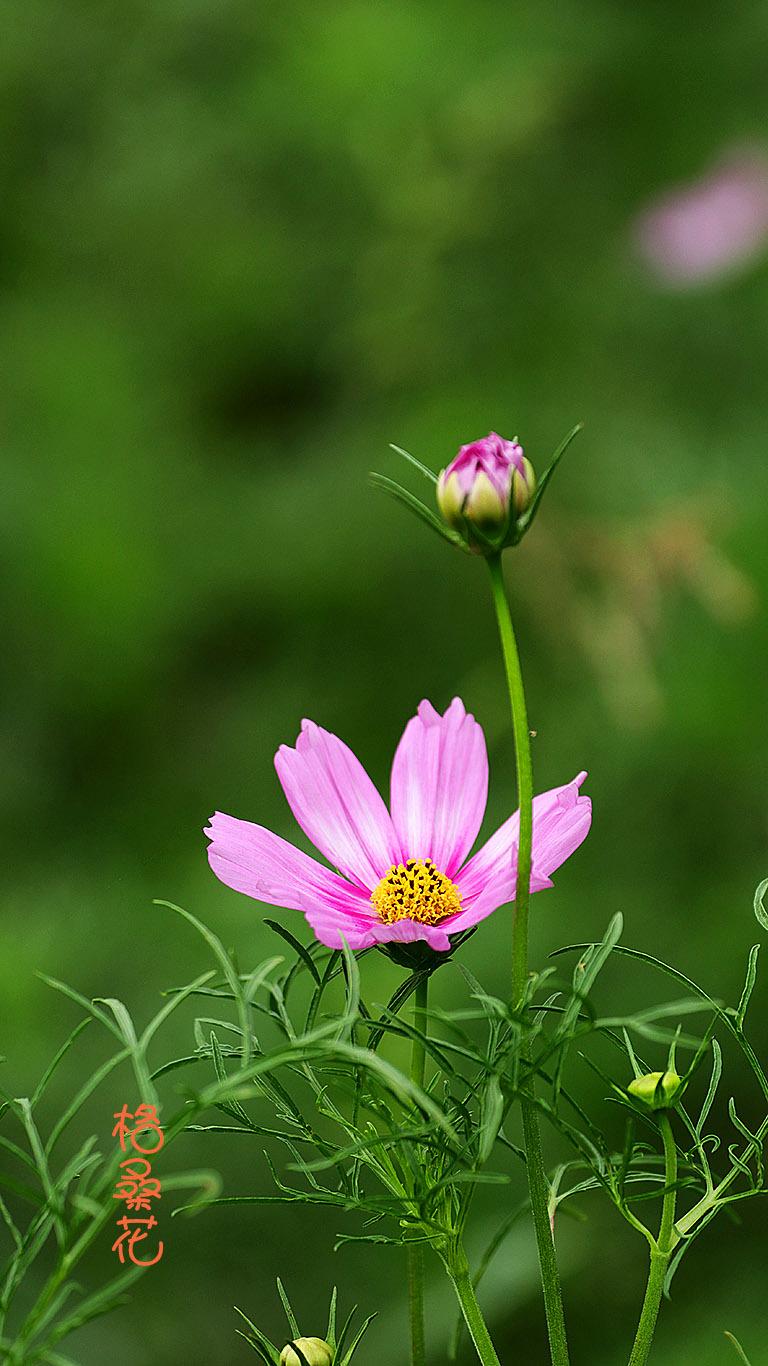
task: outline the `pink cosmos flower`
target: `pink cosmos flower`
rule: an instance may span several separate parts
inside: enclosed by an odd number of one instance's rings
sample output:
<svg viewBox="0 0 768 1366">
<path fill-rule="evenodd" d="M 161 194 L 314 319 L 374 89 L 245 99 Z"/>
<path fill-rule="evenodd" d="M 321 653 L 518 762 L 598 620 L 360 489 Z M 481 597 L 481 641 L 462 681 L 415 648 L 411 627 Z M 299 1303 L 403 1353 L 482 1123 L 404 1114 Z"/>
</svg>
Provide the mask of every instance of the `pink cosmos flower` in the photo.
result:
<svg viewBox="0 0 768 1366">
<path fill-rule="evenodd" d="M 670 287 L 685 288 L 723 277 L 752 261 L 765 247 L 768 237 L 768 159 L 762 149 L 731 148 L 726 150 L 712 169 L 693 184 L 663 196 L 644 211 L 635 222 L 634 235 L 638 251 L 655 274 Z"/>
<path fill-rule="evenodd" d="M 487 800 L 488 766 L 483 730 L 456 697 L 442 716 L 425 700 L 405 729 L 394 758 L 391 779 L 391 813 L 357 758 L 339 738 L 305 719 L 295 747 L 281 746 L 275 758 L 277 773 L 294 816 L 315 846 L 338 871 L 333 871 L 261 826 L 216 812 L 205 832 L 212 841 L 207 854 L 214 873 L 228 886 L 266 904 L 302 910 L 319 941 L 334 949 L 342 947 L 342 936 L 354 950 L 394 942 L 426 941 L 435 951 L 450 951 L 450 936 L 470 928 L 515 897 L 519 812 L 510 817 L 470 859 Z M 591 823 L 591 801 L 578 793 L 585 772 L 571 783 L 534 799 L 532 892 L 552 886 L 550 875 L 583 842 Z"/>
</svg>

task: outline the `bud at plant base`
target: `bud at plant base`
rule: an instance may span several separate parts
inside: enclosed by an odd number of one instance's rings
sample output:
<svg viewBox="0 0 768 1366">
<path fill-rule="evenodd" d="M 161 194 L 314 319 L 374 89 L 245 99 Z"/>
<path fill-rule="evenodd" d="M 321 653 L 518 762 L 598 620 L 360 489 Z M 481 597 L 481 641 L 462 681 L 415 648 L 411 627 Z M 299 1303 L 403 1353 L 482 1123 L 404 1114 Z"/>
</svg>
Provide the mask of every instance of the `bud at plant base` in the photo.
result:
<svg viewBox="0 0 768 1366">
<path fill-rule="evenodd" d="M 653 1072 L 637 1078 L 627 1086 L 628 1093 L 636 1099 L 647 1105 L 653 1110 L 667 1109 L 672 1103 L 682 1084 L 680 1076 L 674 1071 L 666 1072 Z"/>
<path fill-rule="evenodd" d="M 446 520 L 466 537 L 468 544 L 481 552 L 495 549 L 502 544 L 509 528 L 529 506 L 535 487 L 535 479 L 531 465 L 517 441 L 508 441 L 491 432 L 488 437 L 461 447 L 455 459 L 439 475 L 436 492 L 438 504 Z"/>
<path fill-rule="evenodd" d="M 310 1366 L 332 1366 L 332 1352 L 327 1342 L 316 1337 L 305 1338 L 301 1337 L 288 1344 L 283 1348 L 279 1360 L 279 1366 L 303 1366 L 303 1360 Z M 298 1348 L 303 1356 L 299 1356 L 295 1348 Z"/>
</svg>

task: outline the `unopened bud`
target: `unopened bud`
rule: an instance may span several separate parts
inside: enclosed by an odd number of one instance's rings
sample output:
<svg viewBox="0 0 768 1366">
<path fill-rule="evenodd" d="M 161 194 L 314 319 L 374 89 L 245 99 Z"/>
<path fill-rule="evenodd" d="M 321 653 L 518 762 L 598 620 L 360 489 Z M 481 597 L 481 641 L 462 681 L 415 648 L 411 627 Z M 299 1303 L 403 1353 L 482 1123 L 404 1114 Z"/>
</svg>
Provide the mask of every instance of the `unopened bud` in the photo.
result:
<svg viewBox="0 0 768 1366">
<path fill-rule="evenodd" d="M 304 1360 L 308 1366 L 331 1366 L 333 1358 L 331 1349 L 327 1342 L 315 1337 L 302 1337 L 294 1340 L 283 1348 L 279 1360 L 279 1366 L 303 1366 Z M 296 1348 L 302 1353 L 300 1357 Z"/>
<path fill-rule="evenodd" d="M 525 457 L 521 446 L 515 441 L 508 441 L 491 432 L 488 437 L 462 447 L 453 461 L 439 476 L 436 493 L 439 507 L 447 521 L 464 535 L 472 547 L 488 553 L 489 542 L 493 547 L 502 543 L 510 527 L 529 506 L 535 487 L 535 478 L 531 464 Z"/>
<path fill-rule="evenodd" d="M 634 1098 L 649 1106 L 653 1111 L 667 1108 L 673 1103 L 674 1098 L 683 1083 L 680 1077 L 674 1070 L 666 1072 L 653 1072 L 637 1078 L 627 1086 L 627 1090 Z"/>
</svg>

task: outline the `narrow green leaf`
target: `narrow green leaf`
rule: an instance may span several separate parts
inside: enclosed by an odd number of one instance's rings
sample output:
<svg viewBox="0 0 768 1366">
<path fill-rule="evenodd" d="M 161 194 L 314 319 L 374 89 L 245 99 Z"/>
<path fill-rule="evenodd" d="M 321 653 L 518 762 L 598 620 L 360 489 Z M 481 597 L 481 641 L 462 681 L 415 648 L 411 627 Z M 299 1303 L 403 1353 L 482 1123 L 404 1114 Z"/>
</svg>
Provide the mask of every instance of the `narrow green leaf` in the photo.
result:
<svg viewBox="0 0 768 1366">
<path fill-rule="evenodd" d="M 42 1142 L 33 1117 L 30 1101 L 24 1097 L 20 1102 L 23 1114 L 23 1121 L 37 1168 L 38 1173 L 48 1206 L 52 1214 L 55 1231 L 60 1247 L 65 1246 L 66 1234 L 62 1211 L 62 1194 L 53 1179 Z"/>
<path fill-rule="evenodd" d="M 113 1033 L 116 1037 L 121 1038 L 119 1028 L 112 1021 L 106 1013 L 97 1009 L 96 1003 L 87 999 L 74 989 L 42 972 L 37 972 L 36 975 L 49 986 L 63 994 L 84 1008 L 88 1014 L 98 1020 Z"/>
<path fill-rule="evenodd" d="M 751 995 L 755 984 L 757 969 L 757 961 L 761 945 L 757 944 L 750 949 L 746 979 L 743 991 L 736 1012 L 735 1021 L 738 1028 L 742 1030 L 744 1020 Z"/>
<path fill-rule="evenodd" d="M 236 1098 L 232 1098 L 221 1103 L 219 1108 L 237 1120 L 245 1128 L 251 1131 L 253 1126 L 247 1113 Z M 211 1052 L 215 1071 L 218 1079 L 222 1082 L 228 1081 L 228 1074 L 224 1065 L 221 1049 L 215 1032 L 211 1031 L 210 1038 Z"/>
<path fill-rule="evenodd" d="M 503 1119 L 505 1106 L 500 1083 L 497 1076 L 492 1076 L 489 1080 L 483 1096 L 481 1125 L 478 1137 L 478 1159 L 481 1164 L 486 1162 L 495 1144 L 499 1129 Z"/>
<path fill-rule="evenodd" d="M 334 1149 L 332 1156 L 318 1158 L 289 1165 L 289 1169 L 297 1169 L 307 1173 L 328 1170 L 352 1157 L 357 1157 L 369 1152 L 385 1152 L 390 1148 L 399 1146 L 403 1141 L 414 1142 L 423 1141 L 435 1133 L 431 1124 L 413 1128 L 401 1127 L 388 1134 L 375 1133 L 371 1136 L 366 1137 L 361 1133 L 357 1141 L 341 1148 Z"/>
<path fill-rule="evenodd" d="M 386 1016 L 394 1016 L 415 991 L 419 984 L 431 974 L 423 971 L 416 971 L 402 982 L 390 999 L 386 1007 Z M 375 1052 L 388 1026 L 379 1022 L 371 1030 L 367 1044 L 368 1048 Z"/>
<path fill-rule="evenodd" d="M 47 1347 L 53 1345 L 86 1323 L 109 1312 L 127 1299 L 125 1292 L 139 1277 L 143 1272 L 143 1268 L 133 1267 L 86 1298 L 68 1318 L 59 1321 L 47 1341 Z"/>
<path fill-rule="evenodd" d="M 20 1162 L 36 1173 L 37 1169 L 33 1159 L 25 1150 L 11 1140 L 0 1135 L 0 1149 L 4 1150 L 9 1153 Z M 15 1117 L 23 1124 L 23 1120 L 22 1115 L 14 1110 Z"/>
<path fill-rule="evenodd" d="M 17 1249 L 21 1251 L 22 1243 L 22 1238 L 19 1230 L 14 1222 L 10 1213 L 4 1201 L 0 1198 L 0 1215 L 5 1223 L 10 1232 Z"/>
<path fill-rule="evenodd" d="M 743 1349 L 737 1339 L 727 1329 L 724 1334 L 734 1347 L 744 1366 L 751 1366 Z"/>
<path fill-rule="evenodd" d="M 768 890 L 768 879 L 766 879 L 759 884 L 756 890 L 754 898 L 754 909 L 756 917 L 763 928 L 768 930 L 768 912 L 765 907 L 764 900 L 765 895 Z"/>
<path fill-rule="evenodd" d="M 360 1012 L 360 973 L 355 957 L 342 933 L 342 963 L 347 990 L 344 1015 L 339 1018 L 338 1038 L 347 1035 L 358 1019 Z"/>
<path fill-rule="evenodd" d="M 100 1066 L 96 1071 L 84 1084 L 53 1127 L 46 1144 L 46 1156 L 50 1157 L 57 1142 L 68 1125 L 86 1101 L 106 1077 L 112 1071 L 131 1055 L 128 1048 L 124 1047 L 116 1054 Z"/>
<path fill-rule="evenodd" d="M 576 964 L 573 974 L 573 993 L 564 1009 L 561 1022 L 555 1032 L 555 1038 L 558 1043 L 572 1035 L 581 1011 L 586 1008 L 588 995 L 597 977 L 619 940 L 623 926 L 623 918 L 619 912 L 612 919 L 601 942 L 590 944 Z"/>
<path fill-rule="evenodd" d="M 271 919 L 265 918 L 264 923 L 285 940 L 294 950 L 310 972 L 319 987 L 321 980 L 319 972 L 308 950 L 292 933 L 278 922 Z"/>
<path fill-rule="evenodd" d="M 329 983 L 341 970 L 340 964 L 341 956 L 340 951 L 333 951 L 329 957 L 322 975 L 321 983 L 316 989 L 310 1002 L 304 1028 L 305 1033 L 309 1033 L 313 1028 L 325 988 Z"/>
<path fill-rule="evenodd" d="M 139 1043 L 132 1018 L 126 1006 L 117 998 L 96 998 L 95 1004 L 103 1004 L 110 1008 L 115 1018 L 122 1037 L 130 1050 L 135 1075 L 142 1101 L 155 1107 L 159 1106 L 159 1099 L 150 1079 L 150 1074 L 143 1051 Z"/>
<path fill-rule="evenodd" d="M 197 993 L 201 987 L 215 975 L 214 970 L 209 970 L 184 987 L 174 992 L 172 999 L 165 1004 L 144 1029 L 140 1041 L 142 1052 L 146 1053 L 149 1044 L 154 1035 L 181 1003 L 192 995 Z M 161 1074 L 162 1071 L 151 1074 L 153 1076 Z"/>
<path fill-rule="evenodd" d="M 91 1022 L 91 1017 L 87 1017 L 78 1024 L 58 1051 L 46 1070 L 35 1090 L 31 1099 L 31 1103 L 33 1110 L 43 1094 L 49 1081 L 64 1057 L 81 1033 Z"/>
<path fill-rule="evenodd" d="M 173 903 L 163 900 L 155 900 L 154 904 L 165 907 L 182 916 L 198 933 L 206 941 L 221 965 L 227 982 L 232 992 L 237 1008 L 241 1032 L 243 1066 L 247 1066 L 251 1055 L 251 1035 L 247 1010 L 239 977 L 233 966 L 232 961 L 218 937 L 193 915 L 185 909 Z"/>
<path fill-rule="evenodd" d="M 746 1139 L 749 1146 L 754 1150 L 759 1164 L 763 1144 L 762 1139 L 758 1134 L 751 1132 L 745 1123 L 741 1121 L 736 1112 L 734 1099 L 731 1097 L 728 1104 L 729 1115 L 732 1122 L 742 1136 Z"/>
<path fill-rule="evenodd" d="M 713 1063 L 709 1085 L 695 1128 L 697 1139 L 701 1141 L 703 1129 L 715 1098 L 722 1072 L 722 1051 L 718 1042 L 713 1037 L 712 1041 Z"/>
</svg>

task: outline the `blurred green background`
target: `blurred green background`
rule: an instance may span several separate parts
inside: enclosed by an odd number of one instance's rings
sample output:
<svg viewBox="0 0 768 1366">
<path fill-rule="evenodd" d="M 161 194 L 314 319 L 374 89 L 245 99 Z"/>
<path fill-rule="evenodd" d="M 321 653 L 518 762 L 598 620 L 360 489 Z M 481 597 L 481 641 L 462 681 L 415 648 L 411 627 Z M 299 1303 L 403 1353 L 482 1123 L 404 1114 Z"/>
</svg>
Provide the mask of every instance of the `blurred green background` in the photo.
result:
<svg viewBox="0 0 768 1366">
<path fill-rule="evenodd" d="M 660 190 L 702 173 L 725 144 L 768 137 L 768 12 L 762 3 L 706 0 L 693 12 L 663 3 L 394 3 L 209 0 L 32 0 L 4 8 L 0 68 L 3 193 L 0 208 L 0 551 L 5 589 L 1 795 L 5 877 L 0 993 L 7 1085 L 26 1095 L 77 1012 L 34 977 L 39 968 L 90 995 L 120 995 L 142 1021 L 156 1011 L 161 991 L 210 966 L 201 944 L 154 897 L 178 901 L 210 923 L 248 967 L 276 949 L 258 906 L 218 885 L 207 869 L 201 828 L 215 807 L 296 836 L 271 760 L 306 715 L 345 738 L 385 790 L 394 744 L 423 695 L 442 709 L 457 692 L 485 727 L 492 767 L 487 833 L 514 804 L 513 754 L 484 567 L 451 551 L 365 482 L 369 468 L 407 479 L 390 440 L 440 469 L 462 444 L 494 430 L 520 439 L 538 471 L 574 421 L 585 422 L 529 539 L 506 560 L 529 696 L 537 789 L 555 786 L 586 766 L 596 815 L 589 841 L 535 904 L 533 964 L 559 944 L 599 936 L 617 908 L 626 916 L 625 942 L 668 958 L 724 999 L 738 998 L 747 950 L 757 935 L 750 899 L 768 869 L 766 556 L 768 259 L 694 290 L 660 289 L 632 252 L 631 221 Z M 235 1302 L 268 1332 L 281 1332 L 274 1276 L 282 1275 L 307 1333 L 316 1333 L 334 1280 L 345 1304 L 381 1310 L 359 1360 L 406 1362 L 402 1262 L 387 1248 L 330 1250 L 342 1222 L 321 1214 L 220 1210 L 183 1227 L 125 1308 L 66 1344 L 83 1366 L 254 1361 L 235 1331 Z M 680 1270 L 653 1352 L 657 1366 L 735 1361 L 726 1327 L 760 1360 L 767 1255 L 763 1208 L 749 1205 L 742 1226 L 706 1232 Z M 598 1366 L 627 1359 L 642 1291 L 645 1250 L 608 1211 L 584 1201 L 588 1224 L 564 1224 L 565 1285 L 575 1360 Z M 484 1297 L 503 1360 L 547 1361 L 530 1241 L 522 1234 L 506 1243 Z M 229 1194 L 267 1188 L 262 1153 L 233 1145 L 192 1152 L 194 1164 L 219 1166 Z M 465 959 L 491 991 L 505 991 L 509 910 L 468 944 Z M 445 1360 L 445 1289 L 434 1272 L 430 1326 L 434 1363 Z M 617 974 L 601 990 L 613 1009 L 659 983 Z M 384 1000 L 399 979 L 393 965 L 369 957 L 369 995 Z M 751 1025 L 766 1048 L 766 987 L 758 985 Z M 746 1084 L 737 1099 L 746 1121 L 760 1119 L 758 1099 Z M 434 989 L 448 1005 L 462 988 L 448 971 Z"/>
</svg>

